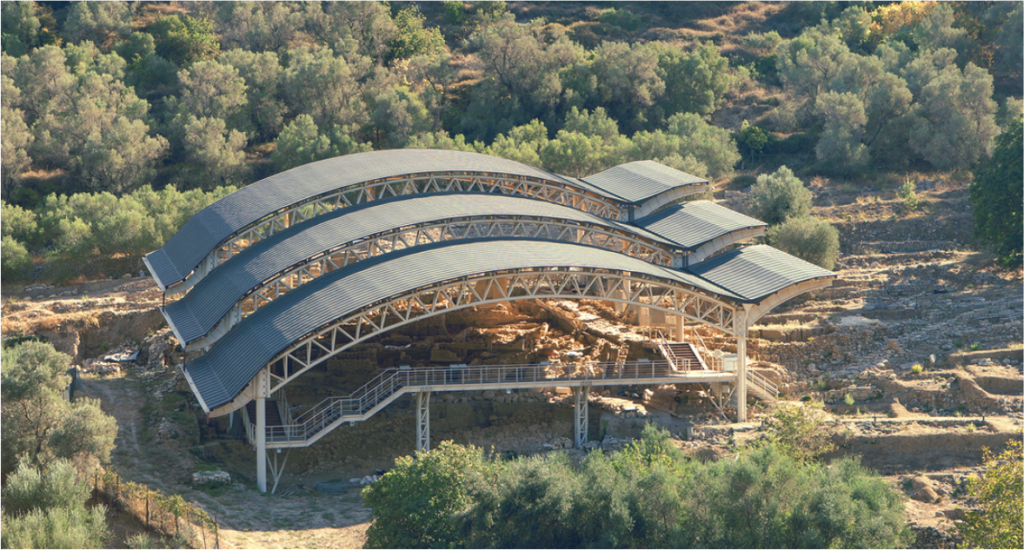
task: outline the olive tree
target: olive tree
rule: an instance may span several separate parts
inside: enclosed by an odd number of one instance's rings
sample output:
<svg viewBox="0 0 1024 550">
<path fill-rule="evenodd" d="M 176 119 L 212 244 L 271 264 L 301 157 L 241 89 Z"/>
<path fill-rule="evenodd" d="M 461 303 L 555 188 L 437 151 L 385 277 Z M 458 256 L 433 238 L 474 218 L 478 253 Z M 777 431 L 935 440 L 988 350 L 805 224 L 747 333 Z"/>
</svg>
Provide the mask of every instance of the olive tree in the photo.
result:
<svg viewBox="0 0 1024 550">
<path fill-rule="evenodd" d="M 791 218 L 803 218 L 809 215 L 812 202 L 812 194 L 787 166 L 782 166 L 774 173 L 760 175 L 750 190 L 748 212 L 751 215 L 771 225 L 779 224 Z"/>
<path fill-rule="evenodd" d="M 101 46 L 105 50 L 109 50 L 115 42 L 127 38 L 131 33 L 131 24 L 136 5 L 132 3 L 122 2 L 76 2 L 70 6 L 64 29 L 64 34 L 70 42 L 79 42 L 85 40 L 90 40 Z"/>
<path fill-rule="evenodd" d="M 1021 236 L 1022 232 L 1022 188 L 1021 183 L 1024 179 L 1024 170 L 1022 166 L 1022 118 L 1018 114 L 1016 119 L 1003 134 L 997 138 L 997 147 L 992 157 L 981 162 L 974 172 L 974 180 L 970 188 L 975 235 L 981 240 L 993 246 L 1001 261 L 1007 265 L 1021 264 L 1022 250 Z"/>
<path fill-rule="evenodd" d="M 210 117 L 197 118 L 190 115 L 184 125 L 184 146 L 186 166 L 182 168 L 179 176 L 185 185 L 207 189 L 244 183 L 248 173 L 244 148 L 246 141 L 245 134 L 235 130 L 229 130 L 224 120 Z"/>
<path fill-rule="evenodd" d="M 36 14 L 36 7 L 34 2 L 28 1 L 11 1 L 0 4 L 0 42 L 4 53 L 14 56 L 20 56 L 26 54 L 31 49 L 37 46 L 39 42 L 39 32 L 41 25 L 40 21 Z"/>
<path fill-rule="evenodd" d="M 843 93 L 830 92 L 818 96 L 814 112 L 823 120 L 824 128 L 815 150 L 818 161 L 824 166 L 828 166 L 834 169 L 856 169 L 865 165 L 868 161 L 867 147 L 862 143 L 867 119 L 863 102 L 853 93 Z"/>
<path fill-rule="evenodd" d="M 0 393 L 3 397 L 1 422 L 4 436 L 1 441 L 3 470 L 10 473 L 17 462 L 38 468 L 60 458 L 71 460 L 82 474 L 90 474 L 101 463 L 109 460 L 117 430 L 116 421 L 100 409 L 98 400 L 78 399 L 72 404 L 62 399 L 61 394 L 71 379 L 65 373 L 70 365 L 71 357 L 55 350 L 51 344 L 34 341 L 27 341 L 4 350 L 0 375 Z"/>
<path fill-rule="evenodd" d="M 834 267 L 839 251 L 839 231 L 826 221 L 812 216 L 792 217 L 769 229 L 767 236 L 768 243 L 775 247 L 796 257 L 830 270 Z"/>
</svg>

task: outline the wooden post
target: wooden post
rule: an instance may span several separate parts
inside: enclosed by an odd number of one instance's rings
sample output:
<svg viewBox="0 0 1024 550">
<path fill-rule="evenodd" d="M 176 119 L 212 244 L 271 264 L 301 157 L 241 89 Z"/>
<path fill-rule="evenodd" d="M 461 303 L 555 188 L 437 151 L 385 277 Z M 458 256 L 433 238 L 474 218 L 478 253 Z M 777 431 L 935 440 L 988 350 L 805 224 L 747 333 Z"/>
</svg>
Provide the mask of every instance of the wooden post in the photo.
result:
<svg viewBox="0 0 1024 550">
<path fill-rule="evenodd" d="M 219 525 L 215 517 L 216 516 L 213 516 L 213 520 L 215 532 L 215 548 L 219 549 Z"/>
<path fill-rule="evenodd" d="M 145 518 L 147 530 L 151 529 L 150 528 L 150 516 L 149 503 L 150 497 L 148 489 L 146 492 L 146 514 Z"/>
</svg>

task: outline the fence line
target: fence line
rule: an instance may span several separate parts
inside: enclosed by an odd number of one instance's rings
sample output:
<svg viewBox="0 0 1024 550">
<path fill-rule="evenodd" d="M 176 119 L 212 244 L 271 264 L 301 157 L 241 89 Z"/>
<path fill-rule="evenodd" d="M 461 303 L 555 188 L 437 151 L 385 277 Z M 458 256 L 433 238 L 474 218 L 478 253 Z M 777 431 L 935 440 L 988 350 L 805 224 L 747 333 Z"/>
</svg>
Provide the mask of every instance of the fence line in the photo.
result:
<svg viewBox="0 0 1024 550">
<path fill-rule="evenodd" d="M 94 477 L 94 490 L 145 525 L 147 529 L 171 537 L 183 537 L 190 548 L 219 548 L 219 525 L 215 518 L 195 504 L 186 501 L 179 495 L 166 495 L 143 484 L 124 480 L 115 472 L 106 471 Z"/>
</svg>

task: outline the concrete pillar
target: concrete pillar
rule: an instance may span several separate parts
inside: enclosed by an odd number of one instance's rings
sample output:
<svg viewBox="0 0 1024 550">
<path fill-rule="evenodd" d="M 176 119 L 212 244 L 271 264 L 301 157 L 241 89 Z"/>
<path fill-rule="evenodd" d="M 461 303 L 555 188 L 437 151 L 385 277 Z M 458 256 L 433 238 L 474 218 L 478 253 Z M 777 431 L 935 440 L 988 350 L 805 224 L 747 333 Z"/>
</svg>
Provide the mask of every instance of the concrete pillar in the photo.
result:
<svg viewBox="0 0 1024 550">
<path fill-rule="evenodd" d="M 685 342 L 684 331 L 685 320 L 682 315 L 678 315 L 676 321 L 676 342 Z"/>
<path fill-rule="evenodd" d="M 256 442 L 257 480 L 258 490 L 263 493 L 267 493 L 267 469 L 266 436 L 266 399 L 269 395 L 269 385 L 267 369 L 265 368 L 259 371 L 256 378 Z"/>
<path fill-rule="evenodd" d="M 746 321 L 747 316 L 745 311 L 743 312 L 737 312 L 736 324 L 737 330 L 737 411 L 738 422 L 747 422 L 747 364 L 746 341 L 747 330 Z"/>
</svg>

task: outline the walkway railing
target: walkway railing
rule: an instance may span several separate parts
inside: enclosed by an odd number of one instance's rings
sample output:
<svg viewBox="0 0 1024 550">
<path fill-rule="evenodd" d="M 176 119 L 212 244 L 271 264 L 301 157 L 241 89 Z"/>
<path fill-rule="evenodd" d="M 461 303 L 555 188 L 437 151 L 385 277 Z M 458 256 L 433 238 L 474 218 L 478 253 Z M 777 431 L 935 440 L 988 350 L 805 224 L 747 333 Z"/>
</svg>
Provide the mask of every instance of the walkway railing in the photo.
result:
<svg viewBox="0 0 1024 550">
<path fill-rule="evenodd" d="M 577 365 L 503 365 L 408 369 L 390 369 L 381 373 L 349 396 L 328 398 L 298 417 L 290 425 L 267 427 L 267 443 L 299 443 L 308 441 L 331 426 L 347 419 L 354 421 L 364 420 L 403 394 L 415 391 L 451 390 L 492 387 L 500 388 L 601 385 L 616 385 L 675 378 L 684 383 L 688 377 L 700 382 L 701 375 L 721 375 L 717 372 L 696 370 L 690 375 L 678 372 L 666 361 L 633 361 L 614 369 L 617 363 L 590 363 L 581 368 Z"/>
</svg>

